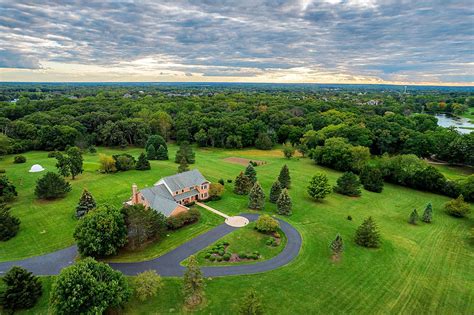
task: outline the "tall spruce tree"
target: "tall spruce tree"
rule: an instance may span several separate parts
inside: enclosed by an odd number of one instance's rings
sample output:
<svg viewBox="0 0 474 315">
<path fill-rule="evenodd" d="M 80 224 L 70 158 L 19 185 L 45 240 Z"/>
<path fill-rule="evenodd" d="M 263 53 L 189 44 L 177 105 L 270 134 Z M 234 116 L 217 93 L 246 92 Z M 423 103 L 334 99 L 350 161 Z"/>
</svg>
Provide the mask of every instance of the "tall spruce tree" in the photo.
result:
<svg viewBox="0 0 474 315">
<path fill-rule="evenodd" d="M 181 163 L 183 156 L 186 160 L 188 164 L 194 164 L 195 162 L 195 154 L 192 148 L 188 142 L 186 141 L 182 141 L 175 157 L 175 163 Z"/>
<path fill-rule="evenodd" d="M 149 145 L 146 150 L 147 154 L 147 159 L 150 160 L 154 160 L 156 159 L 156 155 L 157 155 L 155 147 L 153 145 Z"/>
<path fill-rule="evenodd" d="M 278 181 L 280 182 L 282 188 L 290 189 L 291 183 L 291 181 L 289 169 L 287 165 L 285 164 L 282 168 L 278 177 Z"/>
<path fill-rule="evenodd" d="M 278 180 L 273 183 L 270 191 L 269 200 L 272 203 L 276 203 L 281 193 L 282 189 L 280 182 Z"/>
<path fill-rule="evenodd" d="M 334 191 L 344 195 L 356 197 L 356 196 L 360 196 L 361 192 L 360 187 L 360 182 L 358 178 L 354 173 L 350 172 L 345 172 L 342 176 L 338 178 L 337 183 L 338 184 L 334 187 Z"/>
<path fill-rule="evenodd" d="M 245 170 L 245 173 L 244 173 L 250 180 L 253 186 L 257 181 L 257 173 L 255 169 L 251 163 L 249 163 Z"/>
<path fill-rule="evenodd" d="M 360 179 L 361 183 L 366 190 L 379 193 L 382 192 L 384 186 L 383 175 L 381 171 L 377 168 L 371 167 L 367 165 L 362 170 L 360 174 Z"/>
<path fill-rule="evenodd" d="M 264 208 L 265 200 L 265 194 L 259 182 L 256 182 L 250 191 L 249 195 L 249 199 L 248 208 L 256 210 L 260 210 Z"/>
<path fill-rule="evenodd" d="M 97 207 L 97 205 L 91 193 L 86 189 L 84 189 L 78 204 L 76 208 L 76 218 L 78 218 L 82 217 L 88 213 L 91 210 Z"/>
<path fill-rule="evenodd" d="M 185 272 L 183 280 L 183 290 L 185 302 L 188 306 L 193 306 L 197 305 L 201 303 L 203 299 L 204 287 L 204 279 L 196 258 L 194 255 L 190 255 L 188 262 L 188 265 Z"/>
<path fill-rule="evenodd" d="M 156 159 L 159 160 L 167 160 L 169 159 L 168 154 L 167 148 L 162 145 L 160 145 L 157 150 L 156 153 Z"/>
<path fill-rule="evenodd" d="M 332 251 L 333 255 L 333 257 L 337 259 L 343 251 L 344 247 L 343 242 L 343 240 L 339 233 L 336 236 L 336 237 L 331 243 L 330 247 Z"/>
<path fill-rule="evenodd" d="M 188 163 L 185 157 L 183 156 L 181 159 L 180 165 L 179 165 L 178 169 L 178 173 L 180 173 L 184 172 L 189 171 L 189 168 Z"/>
<path fill-rule="evenodd" d="M 239 195 L 245 195 L 249 194 L 252 184 L 249 178 L 242 172 L 236 177 L 236 178 L 234 182 L 234 193 L 238 194 Z"/>
<path fill-rule="evenodd" d="M 428 203 L 426 207 L 422 216 L 422 221 L 426 223 L 431 223 L 432 221 L 432 212 L 433 212 L 432 208 L 432 204 L 430 203 Z"/>
<path fill-rule="evenodd" d="M 277 201 L 277 210 L 278 214 L 282 215 L 286 215 L 288 216 L 292 214 L 292 201 L 287 189 L 283 189 Z"/>
<path fill-rule="evenodd" d="M 16 217 L 11 215 L 10 211 L 10 207 L 3 203 L 0 203 L 0 241 L 6 241 L 10 239 L 16 235 L 19 229 L 20 225 L 20 220 Z"/>
<path fill-rule="evenodd" d="M 137 171 L 138 170 L 150 170 L 151 168 L 150 163 L 147 158 L 145 154 L 142 152 L 139 156 L 138 160 L 135 167 Z"/>
<path fill-rule="evenodd" d="M 414 209 L 410 215 L 408 221 L 408 223 L 415 225 L 416 225 L 418 220 L 419 220 L 419 216 L 416 209 Z"/>
<path fill-rule="evenodd" d="M 380 246 L 380 236 L 376 225 L 372 217 L 368 217 L 358 228 L 355 235 L 355 241 L 358 245 L 370 248 L 376 248 Z"/>
</svg>

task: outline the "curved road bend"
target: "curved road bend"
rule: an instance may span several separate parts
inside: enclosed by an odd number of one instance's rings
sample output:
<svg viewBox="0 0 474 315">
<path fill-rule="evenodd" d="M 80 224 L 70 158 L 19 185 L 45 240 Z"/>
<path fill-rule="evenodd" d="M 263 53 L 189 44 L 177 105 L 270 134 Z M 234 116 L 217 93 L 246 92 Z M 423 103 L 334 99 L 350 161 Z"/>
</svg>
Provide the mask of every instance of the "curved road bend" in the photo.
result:
<svg viewBox="0 0 474 315">
<path fill-rule="evenodd" d="M 146 270 L 155 270 L 162 276 L 182 276 L 186 268 L 179 263 L 191 255 L 214 243 L 218 240 L 236 229 L 224 223 L 211 230 L 194 238 L 169 252 L 155 259 L 141 262 L 121 263 L 109 263 L 113 268 L 122 272 L 127 275 L 135 275 Z M 238 275 L 258 273 L 272 270 L 287 264 L 297 256 L 301 247 L 302 241 L 301 235 L 295 228 L 285 221 L 279 220 L 281 228 L 286 235 L 287 239 L 287 244 L 281 253 L 271 259 L 253 264 L 244 265 L 209 267 L 200 267 L 205 276 L 217 276 Z M 48 254 L 20 260 L 0 263 L 0 275 L 5 272 L 13 266 L 21 266 L 38 275 L 53 275 L 58 274 L 60 270 L 74 263 L 74 259 L 77 255 L 77 248 L 76 245 Z M 241 214 L 250 221 L 254 221 L 258 218 L 258 214 Z"/>
</svg>

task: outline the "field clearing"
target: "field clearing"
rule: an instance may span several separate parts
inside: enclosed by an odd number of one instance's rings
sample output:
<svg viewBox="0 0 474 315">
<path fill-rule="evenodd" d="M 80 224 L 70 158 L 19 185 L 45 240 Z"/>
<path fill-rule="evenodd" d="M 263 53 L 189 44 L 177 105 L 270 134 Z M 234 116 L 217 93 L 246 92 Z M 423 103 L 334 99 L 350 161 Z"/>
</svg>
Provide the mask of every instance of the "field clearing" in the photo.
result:
<svg viewBox="0 0 474 315">
<path fill-rule="evenodd" d="M 317 166 L 310 159 L 302 158 L 284 159 L 280 151 L 196 149 L 196 167 L 211 181 L 234 179 L 245 166 L 224 162 L 225 157 L 258 158 L 269 162 L 256 168 L 258 178 L 267 195 L 283 164 L 288 164 L 292 179 L 292 187 L 289 192 L 293 200 L 293 216 L 280 218 L 289 222 L 302 234 L 303 243 L 300 255 L 287 266 L 263 274 L 206 279 L 206 304 L 195 313 L 202 314 L 221 314 L 235 312 L 235 305 L 249 288 L 255 288 L 262 296 L 267 313 L 280 314 L 320 313 L 331 314 L 474 314 L 474 246 L 470 240 L 470 231 L 474 226 L 473 216 L 467 219 L 454 219 L 441 210 L 448 197 L 388 184 L 381 194 L 363 191 L 361 198 L 351 198 L 333 193 L 321 202 L 315 202 L 308 197 L 305 191 L 310 178 L 315 172 L 325 172 L 328 176 L 331 184 L 335 184 L 340 172 Z M 118 205 L 130 196 L 130 184 L 134 182 L 141 187 L 152 184 L 161 177 L 175 173 L 178 165 L 170 161 L 152 161 L 152 171 L 132 171 L 110 175 L 97 174 L 98 155 L 86 155 L 85 173 L 73 182 L 73 190 L 65 199 L 47 203 L 35 202 L 33 195 L 34 183 L 38 174 L 29 174 L 23 171 L 36 162 L 54 170 L 54 160 L 46 158 L 46 152 L 33 152 L 26 154 L 29 161 L 25 164 L 12 164 L 12 156 L 0 161 L 0 168 L 7 168 L 7 175 L 17 183 L 22 179 L 22 186 L 18 185 L 19 197 L 13 206 L 13 213 L 22 219 L 21 232 L 11 241 L 0 244 L 0 261 L 40 254 L 72 245 L 72 233 L 75 223 L 72 215 L 83 186 L 88 187 L 99 203 L 107 202 Z M 181 279 L 164 279 L 165 287 L 158 297 L 144 302 L 133 300 L 126 306 L 126 314 L 182 313 Z M 379 227 L 382 237 L 382 247 L 372 251 L 356 246 L 353 241 L 355 229 L 369 215 L 373 216 Z M 233 184 L 226 183 L 223 199 L 208 204 L 230 216 L 247 211 L 247 197 L 232 194 Z M 432 224 L 409 225 L 406 220 L 414 207 L 421 213 L 428 202 L 433 203 L 434 219 Z M 333 263 L 330 258 L 329 244 L 339 232 L 345 241 L 345 250 L 339 263 Z M 155 249 L 143 255 L 121 257 L 128 261 L 145 259 L 161 253 L 159 242 Z M 39 314 L 48 312 L 45 304 L 41 304 L 29 312 Z M 275 205 L 267 203 L 262 213 L 275 214 Z M 130 149 L 126 151 L 137 156 L 141 149 Z M 98 149 L 102 153 L 112 153 L 120 150 Z M 174 157 L 175 145 L 170 147 L 170 157 Z M 219 224 L 210 220 L 206 225 Z M 347 220 L 348 215 L 353 217 L 352 221 Z"/>
</svg>

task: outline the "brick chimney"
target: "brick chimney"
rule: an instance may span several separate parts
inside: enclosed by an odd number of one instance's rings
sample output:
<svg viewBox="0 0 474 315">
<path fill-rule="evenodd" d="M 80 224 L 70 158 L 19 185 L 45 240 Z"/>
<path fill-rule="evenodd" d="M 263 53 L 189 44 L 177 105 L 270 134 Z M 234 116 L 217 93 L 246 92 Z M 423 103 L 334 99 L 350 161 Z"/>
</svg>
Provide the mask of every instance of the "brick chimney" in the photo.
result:
<svg viewBox="0 0 474 315">
<path fill-rule="evenodd" d="M 132 187 L 132 203 L 133 205 L 137 204 L 139 200 L 138 195 L 138 188 L 136 184 L 133 184 Z"/>
</svg>

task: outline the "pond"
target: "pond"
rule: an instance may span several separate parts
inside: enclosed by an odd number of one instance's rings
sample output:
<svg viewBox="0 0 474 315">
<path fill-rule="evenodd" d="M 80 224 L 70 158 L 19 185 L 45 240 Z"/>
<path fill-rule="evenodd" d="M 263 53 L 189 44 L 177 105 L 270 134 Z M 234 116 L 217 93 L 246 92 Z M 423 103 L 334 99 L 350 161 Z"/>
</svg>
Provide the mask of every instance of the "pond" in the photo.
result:
<svg viewBox="0 0 474 315">
<path fill-rule="evenodd" d="M 472 132 L 474 128 L 474 124 L 470 122 L 470 120 L 466 118 L 453 116 L 452 115 L 444 114 L 438 114 L 434 116 L 438 119 L 438 125 L 446 128 L 449 127 L 453 126 L 461 133 L 466 134 Z"/>
</svg>

